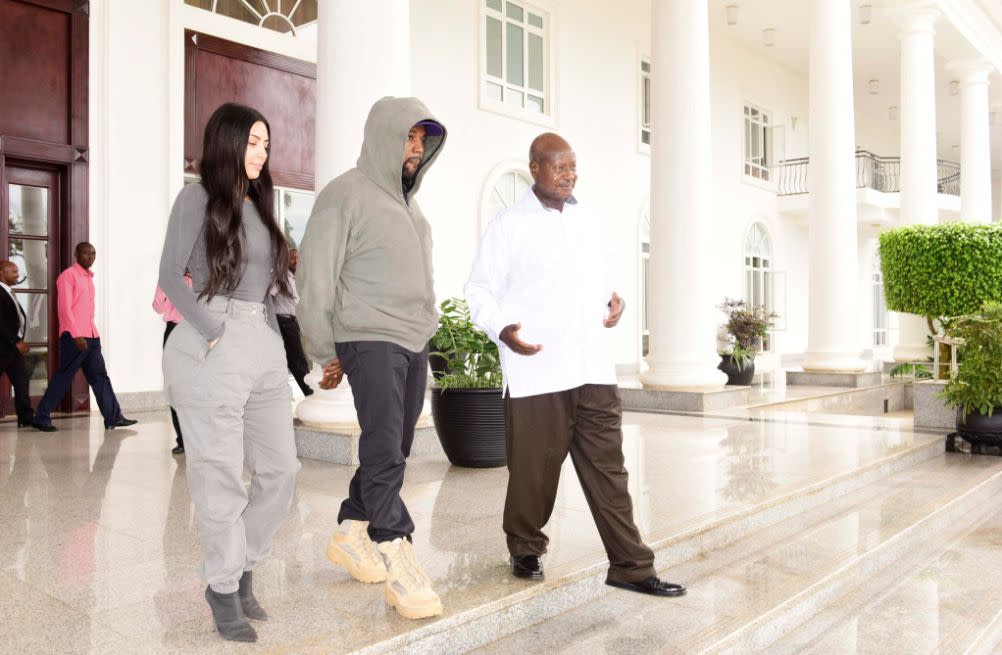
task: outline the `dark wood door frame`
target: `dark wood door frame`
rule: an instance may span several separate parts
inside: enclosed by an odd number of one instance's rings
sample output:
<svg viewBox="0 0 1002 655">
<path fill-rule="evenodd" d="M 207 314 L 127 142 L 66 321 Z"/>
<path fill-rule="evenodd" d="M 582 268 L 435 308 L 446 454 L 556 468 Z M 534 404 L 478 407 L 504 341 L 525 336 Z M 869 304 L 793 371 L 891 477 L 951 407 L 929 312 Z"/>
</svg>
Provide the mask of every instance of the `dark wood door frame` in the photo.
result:
<svg viewBox="0 0 1002 655">
<path fill-rule="evenodd" d="M 13 52 L 4 52 L 19 74 L 0 77 L 0 116 L 15 116 L 29 128 L 27 132 L 11 132 L 0 120 L 0 184 L 6 198 L 7 184 L 5 172 L 8 166 L 57 171 L 60 177 L 60 220 L 55 270 L 62 270 L 74 262 L 74 244 L 88 238 L 88 178 L 89 174 L 88 87 L 89 2 L 85 0 L 0 0 L 0 22 L 4 21 L 8 12 L 24 20 L 58 26 L 66 41 L 67 58 L 53 58 L 49 49 L 52 44 L 20 39 Z M 36 69 L 40 72 L 55 73 L 54 79 L 63 80 L 67 86 L 59 91 L 68 101 L 67 105 L 57 102 L 46 106 L 43 111 L 26 116 L 23 107 L 18 106 L 19 89 L 38 86 L 33 74 Z M 89 394 L 85 380 L 78 376 L 63 408 L 69 410 L 89 410 Z M 34 125 L 47 134 L 66 135 L 61 139 L 39 139 L 32 131 Z M 51 325 L 50 348 L 58 354 L 58 327 Z M 54 278 L 51 287 L 50 324 L 56 322 Z M 8 254 L 0 253 L 0 260 Z"/>
</svg>

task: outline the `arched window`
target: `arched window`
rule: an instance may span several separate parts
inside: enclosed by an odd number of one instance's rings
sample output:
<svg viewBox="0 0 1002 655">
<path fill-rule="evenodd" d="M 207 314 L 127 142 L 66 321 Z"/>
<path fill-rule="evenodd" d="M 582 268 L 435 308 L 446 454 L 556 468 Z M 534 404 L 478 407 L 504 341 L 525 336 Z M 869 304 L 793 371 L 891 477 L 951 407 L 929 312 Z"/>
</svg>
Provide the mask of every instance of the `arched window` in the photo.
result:
<svg viewBox="0 0 1002 655">
<path fill-rule="evenodd" d="M 287 0 L 283 3 L 266 0 L 185 0 L 185 4 L 276 31 L 295 35 L 299 32 L 316 24 L 318 15 L 318 0 Z"/>
<path fill-rule="evenodd" d="M 873 335 L 873 346 L 888 346 L 888 313 L 884 293 L 884 286 L 879 251 L 876 251 L 873 258 L 872 287 Z"/>
<path fill-rule="evenodd" d="M 641 219 L 640 237 L 641 243 L 641 294 L 640 321 L 642 344 L 642 356 L 647 356 L 649 352 L 649 312 L 650 290 L 650 250 L 651 228 L 650 211 L 649 207 L 644 210 Z"/>
<path fill-rule="evenodd" d="M 492 187 L 489 192 L 485 208 L 484 227 L 501 211 L 511 206 L 519 200 L 531 186 L 532 182 L 529 173 L 516 169 L 507 172 L 496 178 Z"/>
<path fill-rule="evenodd" d="M 774 286 L 774 274 L 772 268 L 772 252 L 771 241 L 766 227 L 761 222 L 754 222 L 746 234 L 744 249 L 744 264 L 745 278 L 744 299 L 752 306 L 762 306 L 768 311 L 775 311 Z M 764 350 L 772 350 L 771 340 L 768 336 L 764 341 L 763 346 Z"/>
</svg>

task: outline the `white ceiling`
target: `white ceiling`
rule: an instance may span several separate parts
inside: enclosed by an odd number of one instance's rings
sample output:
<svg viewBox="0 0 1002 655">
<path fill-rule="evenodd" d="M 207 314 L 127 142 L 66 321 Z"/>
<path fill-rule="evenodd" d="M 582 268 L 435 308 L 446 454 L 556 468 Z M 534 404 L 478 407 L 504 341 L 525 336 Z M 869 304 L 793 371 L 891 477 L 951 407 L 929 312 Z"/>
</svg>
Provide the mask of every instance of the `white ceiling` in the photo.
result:
<svg viewBox="0 0 1002 655">
<path fill-rule="evenodd" d="M 714 35 L 726 35 L 748 48 L 758 50 L 781 65 L 806 77 L 809 69 L 809 2 L 805 0 L 709 0 L 711 25 Z M 899 29 L 890 16 L 894 8 L 906 4 L 907 0 L 852 0 L 853 24 L 853 57 L 856 94 L 869 93 L 868 80 L 879 79 L 883 107 L 900 106 L 900 52 Z M 960 97 L 951 95 L 950 82 L 956 77 L 946 69 L 951 61 L 976 58 L 979 54 L 945 18 L 937 22 L 935 35 L 938 143 L 940 157 L 957 161 L 959 156 L 960 130 Z M 1002 76 L 996 70 L 991 77 L 990 95 L 992 107 L 999 109 L 996 123 L 992 128 L 992 162 L 995 169 L 1002 169 Z M 976 0 L 997 25 L 1002 31 L 1002 0 Z M 737 26 L 727 26 L 724 7 L 735 3 L 739 6 Z M 871 23 L 864 25 L 860 23 L 858 6 L 862 4 L 872 4 Z M 766 27 L 775 29 L 774 46 L 766 48 L 763 44 L 763 31 Z M 899 153 L 878 153 L 893 156 Z"/>
</svg>

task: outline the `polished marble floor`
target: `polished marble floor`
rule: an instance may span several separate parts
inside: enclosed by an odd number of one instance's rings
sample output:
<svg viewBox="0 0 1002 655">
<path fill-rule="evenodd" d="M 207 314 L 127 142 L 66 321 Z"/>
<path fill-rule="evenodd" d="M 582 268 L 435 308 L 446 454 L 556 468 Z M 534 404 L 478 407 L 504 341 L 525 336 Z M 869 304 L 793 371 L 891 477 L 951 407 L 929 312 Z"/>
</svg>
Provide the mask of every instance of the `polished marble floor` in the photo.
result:
<svg viewBox="0 0 1002 655">
<path fill-rule="evenodd" d="M 0 617 L 0 652 L 22 655 L 57 653 L 343 653 L 414 628 L 385 606 L 380 585 L 360 585 L 327 563 L 323 552 L 353 468 L 304 459 L 291 512 L 277 536 L 274 556 L 259 568 L 255 577 L 260 599 L 273 618 L 259 627 L 260 641 L 254 646 L 226 644 L 214 634 L 197 571 L 199 549 L 185 481 L 184 459 L 171 457 L 172 434 L 167 412 L 135 415 L 141 422 L 133 429 L 104 432 L 100 417 L 58 420 L 61 431 L 51 435 L 0 424 Z M 863 420 L 812 425 L 790 417 L 756 420 L 628 413 L 624 418 L 625 450 L 638 523 L 649 539 L 661 539 L 725 513 L 766 501 L 939 436 L 911 432 L 903 425 L 873 425 Z M 474 470 L 451 467 L 443 458 L 411 459 L 403 494 L 416 523 L 415 546 L 445 604 L 446 617 L 525 588 L 526 583 L 509 577 L 500 519 L 507 476 L 505 469 Z M 552 542 L 547 562 L 549 575 L 603 559 L 599 539 L 571 466 L 566 466 L 549 534 Z"/>
</svg>

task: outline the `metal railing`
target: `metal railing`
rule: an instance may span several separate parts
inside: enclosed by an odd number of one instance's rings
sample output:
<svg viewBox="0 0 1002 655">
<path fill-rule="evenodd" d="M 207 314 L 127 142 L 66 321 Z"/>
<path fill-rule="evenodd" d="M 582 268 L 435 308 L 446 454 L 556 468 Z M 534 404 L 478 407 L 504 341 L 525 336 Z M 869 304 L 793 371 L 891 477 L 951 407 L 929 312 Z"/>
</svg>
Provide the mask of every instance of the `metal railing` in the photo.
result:
<svg viewBox="0 0 1002 655">
<path fill-rule="evenodd" d="M 960 196 L 960 180 L 961 172 L 959 163 L 944 160 L 937 160 L 937 193 Z"/>
<path fill-rule="evenodd" d="M 900 193 L 900 174 L 901 168 L 900 157 L 882 157 L 862 149 L 856 151 L 856 188 L 867 188 L 886 193 Z M 773 170 L 777 195 L 784 196 L 805 194 L 809 192 L 809 178 L 810 160 L 806 157 L 782 160 Z M 960 167 L 957 163 L 938 159 L 937 172 L 937 192 L 950 195 L 960 195 Z"/>
</svg>

